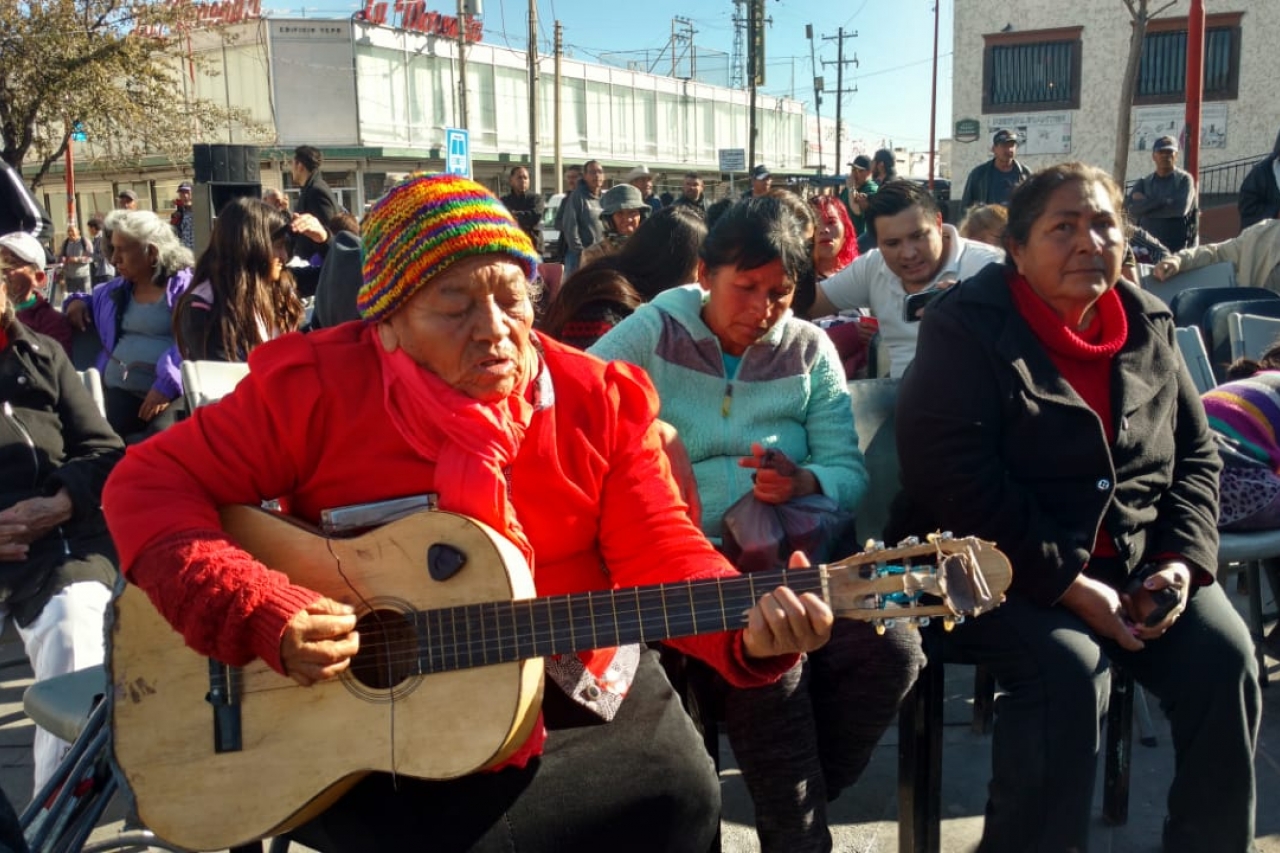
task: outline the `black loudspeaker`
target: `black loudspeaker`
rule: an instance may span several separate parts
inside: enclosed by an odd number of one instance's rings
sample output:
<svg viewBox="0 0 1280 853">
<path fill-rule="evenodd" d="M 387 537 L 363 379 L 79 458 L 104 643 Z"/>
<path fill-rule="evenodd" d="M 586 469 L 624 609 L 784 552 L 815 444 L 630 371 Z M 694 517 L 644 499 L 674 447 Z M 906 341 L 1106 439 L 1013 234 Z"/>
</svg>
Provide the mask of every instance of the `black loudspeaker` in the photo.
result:
<svg viewBox="0 0 1280 853">
<path fill-rule="evenodd" d="M 248 145 L 210 144 L 194 144 L 193 149 L 193 167 L 196 183 L 256 183 L 260 180 L 259 151 L 258 146 Z"/>
</svg>

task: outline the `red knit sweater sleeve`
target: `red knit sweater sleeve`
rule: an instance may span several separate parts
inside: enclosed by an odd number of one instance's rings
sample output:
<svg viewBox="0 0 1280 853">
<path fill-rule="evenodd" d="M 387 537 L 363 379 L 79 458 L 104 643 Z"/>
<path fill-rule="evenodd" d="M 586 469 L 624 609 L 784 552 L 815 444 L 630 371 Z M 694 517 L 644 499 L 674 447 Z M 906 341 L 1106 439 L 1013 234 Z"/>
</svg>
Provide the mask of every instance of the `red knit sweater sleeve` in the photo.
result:
<svg viewBox="0 0 1280 853">
<path fill-rule="evenodd" d="M 215 406 L 202 408 L 191 418 L 130 449 L 107 482 L 102 506 L 127 579 L 141 587 L 192 649 L 236 666 L 258 657 L 282 673 L 278 644 L 291 617 L 320 596 L 316 592 L 291 584 L 285 575 L 270 570 L 237 546 L 220 528 L 218 507 L 234 504 L 258 504 L 263 500 L 289 494 L 306 462 L 308 424 L 321 421 L 315 416 L 320 386 L 307 343 L 300 336 L 271 346 L 272 359 L 251 360 L 252 371 L 229 396 Z"/>
<path fill-rule="evenodd" d="M 614 361 L 605 368 L 606 396 L 616 416 L 610 441 L 610 464 L 603 491 L 600 530 L 601 549 L 612 580 L 616 586 L 637 586 L 695 578 L 737 576 L 736 571 L 713 547 L 690 520 L 680 496 L 654 424 L 658 410 L 657 394 L 646 374 L 640 368 Z M 740 630 L 671 640 L 669 644 L 710 664 L 735 686 L 748 687 L 770 683 L 797 663 L 797 654 L 750 661 L 746 656 Z"/>
</svg>

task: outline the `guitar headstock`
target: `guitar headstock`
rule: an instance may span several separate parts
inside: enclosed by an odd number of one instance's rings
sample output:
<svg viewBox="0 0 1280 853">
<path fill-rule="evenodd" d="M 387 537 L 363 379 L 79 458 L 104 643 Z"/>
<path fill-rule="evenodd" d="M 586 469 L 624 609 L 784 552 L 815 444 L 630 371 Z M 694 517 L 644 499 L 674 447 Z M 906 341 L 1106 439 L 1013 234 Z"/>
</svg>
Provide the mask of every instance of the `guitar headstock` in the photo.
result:
<svg viewBox="0 0 1280 853">
<path fill-rule="evenodd" d="M 836 616 L 874 622 L 880 631 L 901 621 L 925 625 L 933 617 L 941 617 L 948 628 L 970 616 L 976 616 L 1001 604 L 1012 577 L 1010 562 L 992 543 L 973 537 L 955 538 L 948 534 L 933 534 L 924 542 L 911 538 L 892 548 L 872 542 L 865 551 L 823 567 L 827 574 L 828 600 Z"/>
</svg>

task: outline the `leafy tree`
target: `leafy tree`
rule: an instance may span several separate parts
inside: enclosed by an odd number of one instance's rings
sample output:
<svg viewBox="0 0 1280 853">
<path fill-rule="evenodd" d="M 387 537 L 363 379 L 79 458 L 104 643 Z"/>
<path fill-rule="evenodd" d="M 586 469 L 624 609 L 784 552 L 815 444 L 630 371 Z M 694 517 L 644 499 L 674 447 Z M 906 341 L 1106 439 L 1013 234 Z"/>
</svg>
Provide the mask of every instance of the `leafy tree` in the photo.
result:
<svg viewBox="0 0 1280 853">
<path fill-rule="evenodd" d="M 228 122 L 249 123 L 247 113 L 205 100 L 185 97 L 183 74 L 211 73 L 191 47 L 191 33 L 198 29 L 218 29 L 206 25 L 205 6 L 183 0 L 1 0 L 0 9 L 0 159 L 19 169 L 25 162 L 39 164 L 31 184 L 38 187 L 51 165 L 64 155 L 74 126 L 80 126 L 91 143 L 96 164 L 109 169 L 139 162 L 144 156 L 187 160 L 200 126 L 226 126 Z"/>
</svg>

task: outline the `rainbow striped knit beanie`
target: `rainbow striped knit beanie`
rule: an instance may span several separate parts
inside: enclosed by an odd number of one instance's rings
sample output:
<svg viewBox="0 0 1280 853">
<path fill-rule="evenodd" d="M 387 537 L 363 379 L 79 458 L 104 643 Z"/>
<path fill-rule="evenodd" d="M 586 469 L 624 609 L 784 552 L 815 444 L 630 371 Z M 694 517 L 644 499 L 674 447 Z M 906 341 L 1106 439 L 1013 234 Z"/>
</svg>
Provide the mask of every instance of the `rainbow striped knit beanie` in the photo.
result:
<svg viewBox="0 0 1280 853">
<path fill-rule="evenodd" d="M 533 279 L 539 259 L 530 239 L 497 198 L 484 187 L 468 179 L 448 174 L 414 173 L 373 204 L 362 223 L 363 261 L 363 283 L 356 301 L 361 316 L 371 323 L 388 317 L 404 304 L 411 296 L 454 263 L 468 257 L 494 253 L 508 255 Z"/>
</svg>

